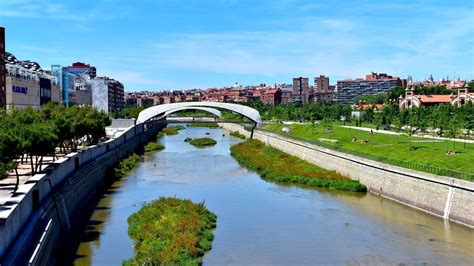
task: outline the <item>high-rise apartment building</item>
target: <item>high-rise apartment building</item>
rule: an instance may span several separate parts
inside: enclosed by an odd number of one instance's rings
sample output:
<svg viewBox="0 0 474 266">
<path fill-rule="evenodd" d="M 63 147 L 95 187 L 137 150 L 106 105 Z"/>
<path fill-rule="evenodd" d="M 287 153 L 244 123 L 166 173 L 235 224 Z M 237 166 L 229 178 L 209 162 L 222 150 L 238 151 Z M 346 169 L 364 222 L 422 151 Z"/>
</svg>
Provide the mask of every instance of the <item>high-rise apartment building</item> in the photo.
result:
<svg viewBox="0 0 474 266">
<path fill-rule="evenodd" d="M 91 79 L 88 81 L 91 85 L 92 91 L 92 106 L 100 110 L 108 113 L 113 112 L 118 112 L 123 110 L 125 105 L 124 88 L 123 84 L 118 81 L 111 79 L 107 77 L 97 77 L 99 78 Z"/>
<path fill-rule="evenodd" d="M 320 75 L 319 77 L 315 77 L 314 79 L 315 89 L 315 93 L 324 93 L 328 92 L 329 88 L 329 77 L 325 77 L 325 75 Z"/>
<path fill-rule="evenodd" d="M 299 102 L 305 104 L 309 103 L 309 80 L 308 78 L 300 77 L 296 77 L 298 78 L 293 78 L 293 101 L 295 102 Z"/>
<path fill-rule="evenodd" d="M 335 95 L 334 86 L 330 86 L 329 82 L 329 78 L 324 75 L 320 75 L 319 77 L 315 77 L 314 80 L 314 101 L 317 102 L 332 102 L 334 98 Z"/>
<path fill-rule="evenodd" d="M 0 28 L 0 107 L 1 109 L 5 108 L 6 104 L 6 68 L 5 64 L 6 56 L 5 43 L 6 45 L 5 38 L 5 28 L 1 27 Z"/>
<path fill-rule="evenodd" d="M 361 78 L 353 80 L 351 79 L 338 81 L 336 88 L 337 91 L 335 99 L 337 103 L 344 103 L 348 104 L 354 102 L 357 96 L 361 96 L 372 95 L 379 93 L 384 93 L 389 91 L 394 87 L 403 85 L 402 81 L 399 77 L 395 77 L 388 75 L 384 73 L 377 73 L 373 72 L 364 79 Z"/>
</svg>

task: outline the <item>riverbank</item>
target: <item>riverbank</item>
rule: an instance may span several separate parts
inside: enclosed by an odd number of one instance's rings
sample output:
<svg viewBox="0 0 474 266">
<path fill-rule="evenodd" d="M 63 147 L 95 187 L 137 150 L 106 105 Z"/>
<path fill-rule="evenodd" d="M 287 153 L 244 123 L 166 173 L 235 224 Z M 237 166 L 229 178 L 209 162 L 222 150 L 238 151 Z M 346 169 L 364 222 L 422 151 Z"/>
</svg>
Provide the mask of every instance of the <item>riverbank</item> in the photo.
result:
<svg viewBox="0 0 474 266">
<path fill-rule="evenodd" d="M 247 140 L 231 147 L 231 156 L 235 158 L 241 165 L 257 172 L 263 179 L 282 183 L 286 184 L 301 185 L 312 187 L 320 187 L 347 191 L 356 192 L 363 192 L 368 191 L 366 187 L 357 181 L 350 179 L 335 172 L 324 169 L 309 163 L 294 156 L 289 155 L 274 148 L 266 146 L 265 144 L 257 140 Z"/>
<path fill-rule="evenodd" d="M 254 138 L 266 144 L 291 155 L 295 156 L 326 169 L 333 170 L 367 186 L 369 192 L 391 199 L 429 213 L 474 228 L 474 217 L 472 213 L 474 206 L 474 183 L 467 181 L 421 172 L 368 159 L 321 146 L 314 143 L 284 134 L 257 129 L 254 134 Z M 251 134 L 240 125 L 224 123 L 220 126 L 230 132 L 237 130 L 248 138 Z"/>
<path fill-rule="evenodd" d="M 317 143 L 318 145 L 378 161 L 402 167 L 434 174 L 453 177 L 470 181 L 474 181 L 474 144 L 466 143 L 455 145 L 451 142 L 447 142 L 433 139 L 431 141 L 425 138 L 411 137 L 407 135 L 371 134 L 369 129 L 366 131 L 356 128 L 349 128 L 337 126 L 302 124 L 285 125 L 279 124 L 265 125 L 265 129 L 273 131 L 277 133 L 282 133 L 282 129 L 287 128 L 289 135 Z M 449 151 L 454 151 L 454 153 L 449 153 Z"/>
<path fill-rule="evenodd" d="M 145 205 L 137 212 L 131 215 L 128 219 L 129 228 L 128 232 L 134 243 L 135 256 L 123 262 L 124 265 L 153 265 L 157 264 L 164 265 L 202 265 L 202 256 L 211 249 L 212 241 L 214 238 L 212 231 L 216 226 L 216 215 L 208 210 L 205 206 L 204 202 L 196 204 L 189 200 L 185 200 L 174 197 L 163 197 Z"/>
</svg>

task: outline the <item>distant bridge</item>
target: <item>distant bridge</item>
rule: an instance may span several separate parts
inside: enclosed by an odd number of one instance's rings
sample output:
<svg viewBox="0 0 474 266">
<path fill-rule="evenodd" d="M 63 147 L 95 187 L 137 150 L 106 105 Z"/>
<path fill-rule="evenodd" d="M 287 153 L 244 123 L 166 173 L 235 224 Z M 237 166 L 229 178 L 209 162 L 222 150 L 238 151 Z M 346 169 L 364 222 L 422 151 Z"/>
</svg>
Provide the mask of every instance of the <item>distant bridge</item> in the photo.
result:
<svg viewBox="0 0 474 266">
<path fill-rule="evenodd" d="M 263 122 L 259 113 L 256 109 L 246 106 L 232 103 L 210 102 L 182 102 L 180 103 L 173 103 L 154 106 L 141 111 L 136 121 L 137 124 L 144 123 L 151 120 L 160 120 L 160 122 L 168 123 L 187 122 L 206 122 L 229 123 L 248 123 L 250 122 L 236 121 L 229 121 L 218 119 L 203 121 L 196 120 L 196 118 L 186 119 L 181 118 L 169 119 L 167 117 L 176 112 L 187 110 L 199 110 L 207 112 L 214 115 L 219 118 L 222 116 L 221 112 L 217 108 L 228 110 L 239 114 L 249 119 L 253 125 L 251 131 L 251 137 L 253 137 L 254 128 Z"/>
<path fill-rule="evenodd" d="M 220 117 L 221 115 L 220 111 L 213 108 L 219 108 L 231 111 L 240 114 L 249 119 L 256 124 L 261 124 L 262 122 L 261 116 L 257 110 L 250 107 L 238 104 L 229 103 L 211 102 L 183 102 L 181 103 L 175 103 L 159 105 L 148 108 L 140 112 L 136 122 L 137 124 L 146 122 L 152 119 L 157 118 L 162 118 L 166 117 L 172 113 L 184 110 L 202 110 L 210 113 Z"/>
</svg>

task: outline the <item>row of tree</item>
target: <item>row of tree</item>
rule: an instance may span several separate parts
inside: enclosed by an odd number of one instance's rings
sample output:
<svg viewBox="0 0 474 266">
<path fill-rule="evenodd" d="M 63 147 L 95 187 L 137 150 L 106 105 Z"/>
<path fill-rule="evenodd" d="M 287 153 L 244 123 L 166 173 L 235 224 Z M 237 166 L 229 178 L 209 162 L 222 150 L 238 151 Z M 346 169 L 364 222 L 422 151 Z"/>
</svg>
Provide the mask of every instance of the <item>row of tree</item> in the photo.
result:
<svg viewBox="0 0 474 266">
<path fill-rule="evenodd" d="M 403 126 L 407 126 L 413 132 L 417 131 L 424 132 L 430 129 L 435 130 L 438 135 L 452 138 L 457 137 L 461 134 L 468 138 L 472 130 L 474 130 L 474 105 L 469 103 L 459 107 L 452 106 L 451 104 L 444 104 L 431 107 L 427 107 L 423 106 L 415 108 L 400 110 L 397 104 L 391 105 L 385 105 L 383 110 L 375 113 L 374 109 L 368 109 L 362 117 L 363 121 L 375 124 L 378 128 L 383 127 L 391 127 L 399 132 Z"/>
<path fill-rule="evenodd" d="M 0 178 L 6 177 L 9 171 L 15 171 L 17 178 L 16 190 L 18 186 L 19 179 L 17 167 L 19 163 L 29 162 L 33 174 L 37 173 L 41 168 L 44 156 L 51 156 L 56 157 L 56 148 L 59 147 L 60 152 L 65 154 L 76 149 L 79 144 L 89 145 L 99 143 L 105 136 L 105 127 L 111 124 L 111 119 L 107 114 L 89 106 L 81 107 L 75 106 L 67 108 L 61 105 L 57 105 L 50 103 L 38 109 L 27 108 L 25 109 L 16 109 L 8 113 L 3 111 L 0 112 Z"/>
<path fill-rule="evenodd" d="M 303 105 L 298 103 L 282 104 L 274 106 L 270 105 L 266 105 L 260 102 L 253 103 L 248 103 L 249 106 L 258 110 L 263 120 L 284 121 L 313 121 L 326 119 L 333 120 L 340 120 L 343 116 L 347 122 L 351 120 L 352 107 L 350 105 L 336 104 L 328 105 L 317 103 L 307 104 Z"/>
</svg>

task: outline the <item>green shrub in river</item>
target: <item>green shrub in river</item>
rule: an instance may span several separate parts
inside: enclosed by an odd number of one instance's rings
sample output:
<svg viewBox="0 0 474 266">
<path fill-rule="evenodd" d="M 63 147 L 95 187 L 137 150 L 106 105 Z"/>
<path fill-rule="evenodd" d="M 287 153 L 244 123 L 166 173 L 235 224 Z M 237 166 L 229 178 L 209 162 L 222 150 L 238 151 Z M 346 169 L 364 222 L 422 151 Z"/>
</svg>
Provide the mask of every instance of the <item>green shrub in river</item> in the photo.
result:
<svg viewBox="0 0 474 266">
<path fill-rule="evenodd" d="M 179 130 L 185 129 L 185 127 L 180 125 L 176 126 L 174 126 L 163 128 L 162 131 L 163 132 L 167 135 L 177 135 Z"/>
<path fill-rule="evenodd" d="M 216 215 L 211 212 L 205 207 L 204 203 L 194 203 L 189 200 L 180 199 L 175 197 L 163 197 L 145 205 L 137 212 L 131 215 L 128 219 L 129 228 L 128 233 L 133 240 L 135 253 L 134 257 L 123 262 L 123 265 L 202 265 L 202 256 L 211 248 L 214 237 L 212 230 L 216 227 Z"/>
<path fill-rule="evenodd" d="M 155 142 L 150 142 L 144 146 L 144 150 L 146 153 L 156 151 L 160 151 L 166 148 L 165 147 L 163 144 Z"/>
<path fill-rule="evenodd" d="M 238 131 L 234 131 L 230 133 L 230 135 L 241 139 L 245 139 L 246 138 L 245 135 L 239 133 L 241 132 Z"/>
<path fill-rule="evenodd" d="M 140 161 L 140 156 L 136 154 L 133 154 L 128 157 L 124 159 L 121 160 L 116 168 L 114 168 L 113 173 L 114 177 L 119 178 L 121 178 L 127 175 L 131 170 L 135 168 Z"/>
<path fill-rule="evenodd" d="M 264 179 L 272 181 L 290 184 L 296 184 L 314 187 L 321 187 L 356 192 L 363 192 L 368 191 L 366 187 L 358 182 L 350 179 L 334 171 L 324 169 L 309 163 L 294 156 L 291 156 L 277 149 L 267 146 L 263 143 L 257 140 L 247 140 L 231 147 L 231 155 L 238 161 L 240 165 L 255 171 Z"/>
<path fill-rule="evenodd" d="M 217 143 L 214 139 L 205 137 L 206 138 L 198 138 L 192 139 L 189 143 L 194 146 L 199 147 L 213 146 L 214 145 Z"/>
</svg>

